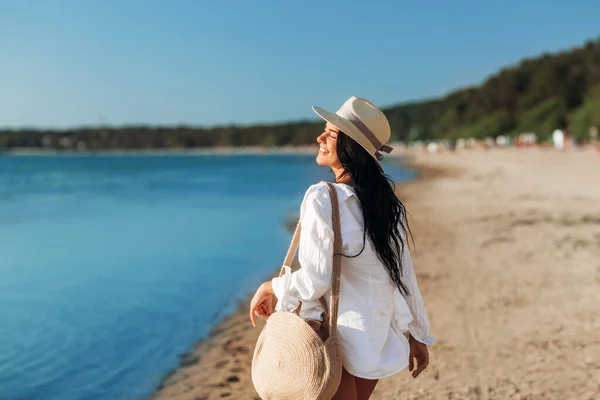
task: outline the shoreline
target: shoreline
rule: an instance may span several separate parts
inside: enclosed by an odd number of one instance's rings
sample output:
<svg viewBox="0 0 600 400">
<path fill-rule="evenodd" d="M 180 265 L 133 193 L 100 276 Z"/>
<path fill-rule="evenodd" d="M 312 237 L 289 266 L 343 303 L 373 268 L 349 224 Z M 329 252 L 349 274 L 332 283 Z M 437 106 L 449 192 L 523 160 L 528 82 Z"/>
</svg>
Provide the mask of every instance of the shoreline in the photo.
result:
<svg viewBox="0 0 600 400">
<path fill-rule="evenodd" d="M 7 150 L 0 150 L 0 156 L 4 155 L 13 156 L 122 156 L 202 156 L 213 155 L 218 156 L 222 155 L 226 156 L 235 155 L 287 155 L 312 154 L 317 151 L 317 146 L 285 146 L 273 147 L 253 146 L 241 147 L 190 148 L 192 149 L 177 148 L 169 149 L 112 149 L 90 150 L 62 150 L 30 148 L 15 148 Z"/>
<path fill-rule="evenodd" d="M 62 150 L 38 148 L 22 148 L 0 149 L 0 156 L 27 156 L 36 157 L 53 156 L 76 157 L 111 156 L 225 156 L 248 155 L 261 155 L 265 156 L 276 155 L 309 155 L 318 153 L 318 145 L 303 145 L 301 146 L 272 146 L 274 147 L 256 146 L 221 147 L 203 148 L 191 148 L 187 149 L 183 148 L 161 149 L 124 149 L 76 150 L 74 149 Z M 390 159 L 403 158 L 409 156 L 412 152 L 401 148 L 385 156 Z"/>
</svg>

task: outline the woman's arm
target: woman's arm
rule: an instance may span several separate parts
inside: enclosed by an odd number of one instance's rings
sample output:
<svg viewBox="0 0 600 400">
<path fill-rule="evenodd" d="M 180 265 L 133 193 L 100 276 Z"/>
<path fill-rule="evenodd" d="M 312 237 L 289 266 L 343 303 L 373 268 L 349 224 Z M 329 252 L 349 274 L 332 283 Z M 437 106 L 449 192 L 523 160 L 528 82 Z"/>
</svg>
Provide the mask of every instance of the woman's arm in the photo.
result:
<svg viewBox="0 0 600 400">
<path fill-rule="evenodd" d="M 409 292 L 409 296 L 405 299 L 409 309 L 413 318 L 408 324 L 408 328 L 411 336 L 418 341 L 427 345 L 431 345 L 435 342 L 435 338 L 430 335 L 430 326 L 426 310 L 418 285 L 412 259 L 407 245 L 406 244 L 403 257 L 403 269 L 402 280 Z"/>
<path fill-rule="evenodd" d="M 333 258 L 333 244 L 332 209 L 328 191 L 326 187 L 318 184 L 310 187 L 305 194 L 301 207 L 300 218 L 302 227 L 301 231 L 298 258 L 302 268 L 292 274 L 289 265 L 285 267 L 285 274 L 264 283 L 257 290 L 251 302 L 250 311 L 250 318 L 255 327 L 255 315 L 265 319 L 275 311 L 273 304 L 277 301 L 277 310 L 291 311 L 297 308 L 300 302 L 306 302 L 319 299 L 328 290 L 331 285 Z M 321 316 L 319 315 L 312 315 L 313 319 L 317 319 Z"/>
<path fill-rule="evenodd" d="M 409 339 L 410 350 L 409 359 L 409 369 L 412 373 L 413 378 L 418 377 L 427 367 L 429 363 L 429 354 L 427 346 L 435 342 L 435 340 L 430 334 L 430 327 L 424 303 L 418 286 L 411 256 L 409 252 L 408 246 L 406 246 L 404 251 L 403 260 L 403 268 L 402 280 L 409 292 L 409 296 L 404 301 L 398 289 L 394 294 L 395 298 L 394 307 L 394 324 L 398 329 L 407 328 L 410 334 Z M 405 316 L 407 305 L 412 318 Z"/>
<path fill-rule="evenodd" d="M 331 285 L 333 257 L 333 242 L 334 236 L 332 224 L 332 209 L 327 188 L 323 185 L 314 185 L 307 191 L 301 207 L 301 231 L 298 258 L 301 268 L 293 273 L 287 273 L 281 277 L 275 278 L 271 281 L 274 294 L 280 300 L 285 299 L 287 304 L 286 309 L 296 307 L 299 301 L 308 301 L 317 300 L 324 295 Z"/>
</svg>

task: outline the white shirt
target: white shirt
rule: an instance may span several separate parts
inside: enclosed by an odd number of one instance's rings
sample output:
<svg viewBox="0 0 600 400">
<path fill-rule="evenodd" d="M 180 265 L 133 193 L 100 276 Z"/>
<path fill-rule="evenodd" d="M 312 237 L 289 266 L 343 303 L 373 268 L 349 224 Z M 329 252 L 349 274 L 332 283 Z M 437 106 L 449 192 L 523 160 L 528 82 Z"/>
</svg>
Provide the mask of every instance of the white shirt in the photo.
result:
<svg viewBox="0 0 600 400">
<path fill-rule="evenodd" d="M 409 344 L 404 332 L 408 331 L 416 340 L 429 345 L 436 340 L 429 335 L 429 324 L 424 305 L 417 283 L 408 246 L 404 251 L 402 280 L 410 294 L 406 300 L 391 280 L 389 274 L 379 259 L 367 234 L 364 251 L 356 258 L 342 257 L 338 321 L 338 329 L 344 368 L 354 376 L 369 379 L 379 379 L 395 374 L 408 366 Z M 324 294 L 328 304 L 330 300 L 333 257 L 333 243 L 332 210 L 328 190 L 324 182 L 310 186 L 305 195 L 300 211 L 301 231 L 298 259 L 302 268 L 292 273 L 286 266 L 286 273 L 281 277 L 272 279 L 273 290 L 278 299 L 277 310 L 292 311 L 302 301 L 301 318 L 321 320 L 323 309 L 319 299 Z M 344 255 L 351 256 L 358 254 L 363 246 L 363 217 L 360 203 L 351 186 L 344 184 L 334 184 L 338 194 L 342 239 L 343 243 L 342 250 Z"/>
</svg>

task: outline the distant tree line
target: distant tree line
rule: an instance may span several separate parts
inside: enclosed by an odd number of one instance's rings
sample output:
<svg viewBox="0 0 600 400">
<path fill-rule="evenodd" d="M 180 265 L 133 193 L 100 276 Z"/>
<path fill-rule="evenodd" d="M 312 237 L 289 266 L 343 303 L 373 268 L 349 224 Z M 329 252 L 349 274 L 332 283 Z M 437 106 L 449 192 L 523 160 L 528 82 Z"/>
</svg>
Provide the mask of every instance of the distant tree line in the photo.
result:
<svg viewBox="0 0 600 400">
<path fill-rule="evenodd" d="M 499 135 L 513 136 L 525 132 L 535 133 L 543 140 L 557 128 L 567 129 L 573 138 L 585 138 L 590 126 L 600 126 L 600 38 L 588 42 L 582 47 L 521 61 L 518 65 L 503 69 L 479 86 L 457 90 L 441 98 L 398 105 L 384 109 L 392 128 L 392 138 L 399 141 L 495 137 Z M 324 123 L 318 121 L 302 121 L 282 124 L 204 128 L 184 126 L 168 127 L 135 126 L 115 127 L 88 127 L 63 130 L 40 130 L 32 129 L 0 130 L 0 150 L 21 147 L 59 149 L 99 150 L 104 149 L 150 149 L 199 148 L 239 146 L 272 146 L 313 144 Z"/>
<path fill-rule="evenodd" d="M 315 140 L 315 135 L 321 128 L 322 124 L 313 122 L 300 122 L 276 125 L 234 126 L 211 128 L 202 128 L 185 126 L 171 127 L 155 127 L 141 126 L 76 128 L 64 130 L 21 129 L 17 130 L 0 130 L 0 149 L 8 149 L 18 147 L 58 149 L 100 150 L 105 149 L 183 149 L 238 146 L 266 146 L 299 145 L 311 143 Z"/>
<path fill-rule="evenodd" d="M 551 55 L 545 54 L 540 57 L 522 60 L 518 65 L 506 68 L 489 78 L 480 86 L 454 91 L 443 98 L 401 105 L 386 110 L 389 119 L 397 138 L 402 140 L 417 139 L 426 140 L 435 139 L 476 138 L 495 137 L 499 135 L 513 136 L 525 132 L 535 133 L 544 140 L 556 128 L 567 129 L 574 138 L 587 136 L 590 125 L 600 126 L 600 39 L 587 42 L 583 47 Z"/>
</svg>

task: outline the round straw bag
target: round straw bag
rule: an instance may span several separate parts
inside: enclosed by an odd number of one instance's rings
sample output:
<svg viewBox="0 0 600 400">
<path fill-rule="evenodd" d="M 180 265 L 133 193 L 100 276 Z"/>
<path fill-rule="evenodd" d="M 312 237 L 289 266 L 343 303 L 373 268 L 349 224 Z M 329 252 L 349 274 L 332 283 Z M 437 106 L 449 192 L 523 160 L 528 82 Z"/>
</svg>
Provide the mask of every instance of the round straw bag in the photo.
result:
<svg viewBox="0 0 600 400">
<path fill-rule="evenodd" d="M 325 335 L 317 333 L 310 323 L 299 317 L 299 309 L 293 312 L 279 311 L 270 316 L 257 341 L 252 362 L 252 380 L 256 390 L 263 400 L 329 400 L 333 398 L 340 384 L 342 372 L 342 361 L 337 331 L 337 322 L 340 284 L 341 240 L 339 210 L 336 190 L 331 184 L 327 183 L 332 205 L 332 216 L 334 232 L 334 249 L 331 296 L 327 319 L 327 331 Z M 300 231 L 300 223 L 298 223 L 284 265 L 291 265 L 298 246 Z"/>
</svg>

